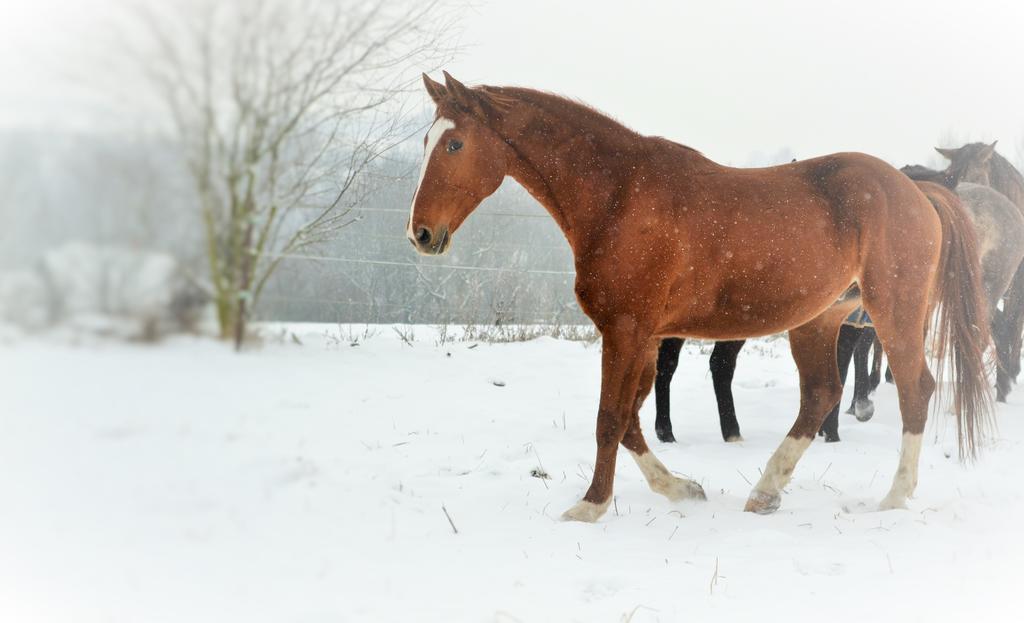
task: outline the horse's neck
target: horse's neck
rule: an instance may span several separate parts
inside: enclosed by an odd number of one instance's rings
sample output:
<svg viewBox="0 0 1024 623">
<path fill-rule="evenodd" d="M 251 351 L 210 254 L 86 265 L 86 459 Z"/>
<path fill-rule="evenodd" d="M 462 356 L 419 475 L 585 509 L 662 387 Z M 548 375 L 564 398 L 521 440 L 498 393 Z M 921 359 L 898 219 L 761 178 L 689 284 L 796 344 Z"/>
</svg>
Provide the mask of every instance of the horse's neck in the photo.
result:
<svg viewBox="0 0 1024 623">
<path fill-rule="evenodd" d="M 582 222 L 578 211 L 569 198 L 563 185 L 554 183 L 554 177 L 543 164 L 543 159 L 537 157 L 521 145 L 516 145 L 517 160 L 511 166 L 510 175 L 532 195 L 551 215 L 569 242 L 574 251 L 577 249 L 577 239 L 582 235 L 580 230 L 587 229 L 586 224 Z"/>
<path fill-rule="evenodd" d="M 590 235 L 607 227 L 611 211 L 625 189 L 629 187 L 635 172 L 647 162 L 649 139 L 624 128 L 594 130 L 568 115 L 557 116 L 539 107 L 531 106 L 529 114 L 519 115 L 505 122 L 497 129 L 516 153 L 517 161 L 511 165 L 510 175 L 547 209 L 562 230 L 575 254 L 581 251 L 589 241 L 598 237 Z M 571 150 L 565 147 L 571 142 Z"/>
<path fill-rule="evenodd" d="M 608 147 L 589 141 L 578 141 L 578 136 L 586 136 L 585 130 L 574 128 L 550 117 L 536 118 L 544 113 L 531 109 L 532 114 L 513 119 L 498 130 L 517 154 L 509 172 L 554 218 L 575 253 L 580 250 L 580 244 L 596 226 L 602 211 L 594 208 L 610 199 L 591 189 L 586 193 L 582 187 L 588 172 L 595 166 L 600 166 L 601 152 Z M 570 150 L 563 148 L 568 141 L 573 141 L 574 148 Z M 609 178 L 620 173 L 610 171 Z"/>
</svg>

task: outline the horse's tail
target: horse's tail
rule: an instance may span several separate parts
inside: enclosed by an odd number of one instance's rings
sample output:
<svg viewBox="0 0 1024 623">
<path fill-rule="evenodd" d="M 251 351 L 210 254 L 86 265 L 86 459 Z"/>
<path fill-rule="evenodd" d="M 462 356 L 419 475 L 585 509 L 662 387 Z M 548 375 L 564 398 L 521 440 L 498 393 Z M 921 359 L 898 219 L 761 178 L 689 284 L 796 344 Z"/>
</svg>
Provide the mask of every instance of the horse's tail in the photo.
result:
<svg viewBox="0 0 1024 623">
<path fill-rule="evenodd" d="M 952 407 L 957 418 L 958 443 L 961 458 L 975 459 L 981 441 L 994 423 L 992 416 L 992 402 L 984 353 L 990 341 L 987 303 L 983 291 L 979 249 L 974 227 L 956 194 L 937 184 L 919 183 L 920 187 L 935 208 L 942 225 L 942 248 L 933 303 L 939 305 L 932 329 L 933 351 L 938 360 L 937 377 L 941 381 L 948 360 L 952 374 Z M 940 381 L 935 403 L 941 405 L 945 402 Z"/>
</svg>

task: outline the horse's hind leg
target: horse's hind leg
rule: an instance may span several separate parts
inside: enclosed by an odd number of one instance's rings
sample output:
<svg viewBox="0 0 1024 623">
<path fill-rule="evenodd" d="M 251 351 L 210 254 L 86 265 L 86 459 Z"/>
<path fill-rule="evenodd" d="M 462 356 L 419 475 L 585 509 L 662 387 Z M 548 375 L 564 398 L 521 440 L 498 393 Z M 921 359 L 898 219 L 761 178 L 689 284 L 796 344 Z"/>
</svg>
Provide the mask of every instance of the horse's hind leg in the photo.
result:
<svg viewBox="0 0 1024 623">
<path fill-rule="evenodd" d="M 1008 342 L 1007 353 L 1006 372 L 1012 382 L 1016 382 L 1021 366 L 1022 332 L 1024 328 L 1024 264 L 1021 264 L 1017 271 L 1005 296 L 1003 317 L 1004 339 Z"/>
<path fill-rule="evenodd" d="M 745 507 L 746 511 L 764 514 L 776 511 L 781 503 L 780 491 L 790 480 L 796 464 L 812 440 L 830 409 L 839 403 L 842 391 L 837 362 L 837 336 L 841 322 L 849 312 L 849 308 L 830 308 L 809 323 L 788 331 L 792 355 L 799 371 L 801 396 L 799 412 L 795 423 L 782 443 L 769 460 L 761 478 L 751 493 Z"/>
<path fill-rule="evenodd" d="M 1011 389 L 1012 352 L 1014 341 L 1014 326 L 1020 336 L 1021 302 L 1018 292 L 1009 293 L 1019 262 L 1018 256 L 1005 257 L 1001 254 L 993 253 L 982 259 L 983 286 L 987 302 L 991 329 L 990 333 L 995 349 L 997 361 L 996 372 L 996 400 L 1003 403 Z M 1005 303 L 1006 313 L 998 309 L 998 305 L 1005 293 L 1008 297 Z M 1017 306 L 1011 310 L 1011 301 Z"/>
<path fill-rule="evenodd" d="M 655 429 L 658 439 L 663 442 L 675 442 L 670 414 L 670 388 L 673 376 L 677 368 L 680 351 L 685 339 L 677 338 L 664 338 L 660 344 L 657 356 L 657 373 L 655 385 L 656 414 Z"/>
<path fill-rule="evenodd" d="M 880 504 L 880 509 L 905 508 L 906 501 L 913 493 L 917 483 L 919 457 L 929 401 L 935 389 L 935 380 L 926 366 L 924 343 L 924 332 L 928 311 L 927 304 L 929 291 L 926 287 L 918 292 L 909 292 L 904 288 L 885 297 L 869 297 L 870 289 L 865 289 L 864 303 L 874 322 L 877 333 L 884 347 L 897 387 L 903 429 L 902 444 L 899 465 L 889 492 Z M 903 284 L 915 283 L 914 279 L 904 279 Z M 928 279 L 915 281 L 927 285 Z"/>
<path fill-rule="evenodd" d="M 633 407 L 630 422 L 621 444 L 630 452 L 652 490 L 674 501 L 690 498 L 706 499 L 703 489 L 696 482 L 674 476 L 649 449 L 642 434 L 639 417 L 640 408 L 651 390 L 656 374 L 656 359 L 660 368 L 660 352 L 656 357 L 652 355 L 642 374 Z M 665 347 L 663 343 L 659 351 Z"/>
<path fill-rule="evenodd" d="M 745 339 L 736 341 L 722 341 L 716 342 L 709 361 L 720 419 L 721 433 L 726 442 L 743 441 L 736 414 L 731 386 L 735 371 L 738 355 L 745 343 Z"/>
<path fill-rule="evenodd" d="M 997 400 L 1004 403 L 1020 371 L 1021 341 L 1024 328 L 1024 264 L 1018 269 L 1005 293 L 1002 312 L 992 313 L 993 339 L 996 347 L 997 361 Z"/>
</svg>

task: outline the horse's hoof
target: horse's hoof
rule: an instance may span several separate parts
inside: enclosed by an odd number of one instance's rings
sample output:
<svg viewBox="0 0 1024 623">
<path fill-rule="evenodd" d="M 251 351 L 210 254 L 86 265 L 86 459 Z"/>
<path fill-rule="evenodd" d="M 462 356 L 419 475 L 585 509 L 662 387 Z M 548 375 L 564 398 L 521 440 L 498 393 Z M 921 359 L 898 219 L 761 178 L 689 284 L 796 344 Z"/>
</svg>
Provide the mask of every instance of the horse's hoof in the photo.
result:
<svg viewBox="0 0 1024 623">
<path fill-rule="evenodd" d="M 675 502 L 690 499 L 706 501 L 707 497 L 701 485 L 694 481 L 673 476 L 672 481 L 661 487 L 656 491 L 666 497 L 671 501 Z"/>
<path fill-rule="evenodd" d="M 856 414 L 856 409 L 855 405 L 851 404 L 851 406 L 843 413 L 847 414 L 854 415 Z"/>
<path fill-rule="evenodd" d="M 677 442 L 671 429 L 663 430 L 665 429 L 656 429 L 656 434 L 659 441 L 666 443 L 674 443 Z"/>
<path fill-rule="evenodd" d="M 861 422 L 865 422 L 871 419 L 874 414 L 874 405 L 872 401 L 868 400 L 856 401 L 854 414 L 857 420 Z"/>
<path fill-rule="evenodd" d="M 582 500 L 562 514 L 561 519 L 564 521 L 576 521 L 590 523 L 594 523 L 604 515 L 609 505 L 609 501 L 602 504 L 595 504 L 584 500 Z"/>
<path fill-rule="evenodd" d="M 739 434 L 734 435 L 726 436 L 725 441 L 727 443 L 736 443 L 743 442 L 744 438 Z"/>
<path fill-rule="evenodd" d="M 744 509 L 745 512 L 752 512 L 758 514 L 765 515 L 773 513 L 778 510 L 781 504 L 781 496 L 778 494 L 770 494 L 756 489 L 751 492 Z"/>
<path fill-rule="evenodd" d="M 837 433 L 824 433 L 824 441 L 827 443 L 833 443 L 840 442 L 841 440 Z"/>
</svg>

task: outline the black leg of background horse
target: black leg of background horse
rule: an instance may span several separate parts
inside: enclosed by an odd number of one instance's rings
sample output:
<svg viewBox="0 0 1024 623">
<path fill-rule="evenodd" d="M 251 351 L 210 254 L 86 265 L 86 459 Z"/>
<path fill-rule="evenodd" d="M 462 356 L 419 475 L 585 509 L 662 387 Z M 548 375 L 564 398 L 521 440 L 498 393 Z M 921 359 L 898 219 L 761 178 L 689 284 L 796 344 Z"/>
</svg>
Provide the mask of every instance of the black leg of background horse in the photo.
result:
<svg viewBox="0 0 1024 623">
<path fill-rule="evenodd" d="M 716 342 L 709 361 L 718 408 L 723 439 L 727 442 L 742 441 L 739 425 L 737 419 L 731 386 L 736 367 L 737 358 L 746 340 L 738 341 L 722 341 Z"/>
<path fill-rule="evenodd" d="M 861 380 L 861 374 L 860 363 L 861 365 L 860 348 L 864 334 L 863 332 L 854 346 L 852 355 L 853 359 L 854 381 L 854 394 L 849 405 L 845 413 L 850 414 L 855 414 L 855 405 L 860 388 Z"/>
<path fill-rule="evenodd" d="M 873 353 L 871 371 L 869 379 L 869 393 L 875 392 L 881 380 L 881 367 L 883 351 L 876 332 L 873 342 Z"/>
<path fill-rule="evenodd" d="M 1011 388 L 1011 379 L 1009 371 L 1012 346 L 1012 339 L 1007 328 L 1007 320 L 1002 311 L 997 308 L 991 311 L 991 333 L 997 355 L 996 378 L 996 402 L 1006 402 L 1006 397 Z"/>
<path fill-rule="evenodd" d="M 681 338 L 665 338 L 660 343 L 657 362 L 657 372 L 655 386 L 656 412 L 656 419 L 655 428 L 658 439 L 663 442 L 675 442 L 670 416 L 670 387 L 673 376 L 677 368 L 680 351 L 685 340 Z"/>
<path fill-rule="evenodd" d="M 853 351 L 864 329 L 861 329 L 843 324 L 840 329 L 837 344 L 837 359 L 840 382 L 840 388 L 844 385 Z M 839 406 L 838 402 L 829 413 L 822 424 L 818 434 L 824 436 L 826 442 L 836 442 L 840 441 L 838 433 L 838 420 Z"/>
<path fill-rule="evenodd" d="M 868 363 L 869 351 L 875 340 L 876 332 L 872 327 L 865 327 L 854 348 L 853 354 L 854 362 L 854 395 L 847 413 L 855 415 L 859 421 L 868 421 L 874 415 L 874 405 L 869 398 L 870 388 L 868 373 Z"/>
</svg>

